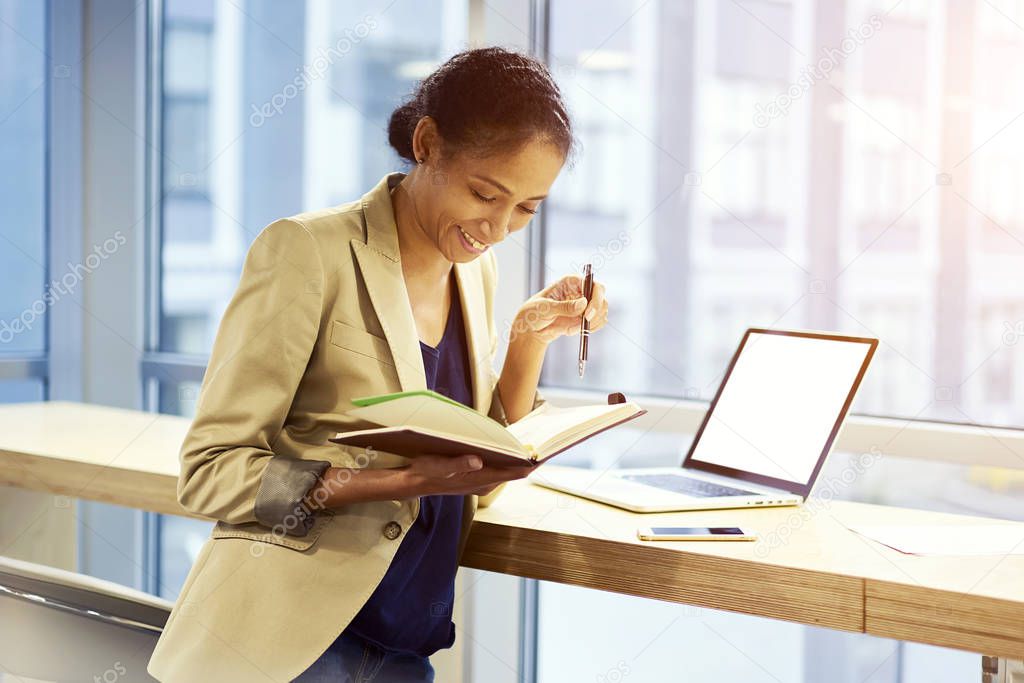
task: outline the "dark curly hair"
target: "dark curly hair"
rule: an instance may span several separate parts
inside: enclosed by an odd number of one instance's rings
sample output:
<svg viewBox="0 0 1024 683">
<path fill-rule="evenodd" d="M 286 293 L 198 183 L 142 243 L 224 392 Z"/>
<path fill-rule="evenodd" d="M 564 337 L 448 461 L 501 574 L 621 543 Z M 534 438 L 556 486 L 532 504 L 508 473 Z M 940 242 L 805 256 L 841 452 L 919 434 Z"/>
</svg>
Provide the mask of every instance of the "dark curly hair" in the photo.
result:
<svg viewBox="0 0 1024 683">
<path fill-rule="evenodd" d="M 392 113 L 388 125 L 388 142 L 402 159 L 414 164 L 413 133 L 421 117 L 429 116 L 435 121 L 443 141 L 445 157 L 465 153 L 480 157 L 502 150 L 517 150 L 529 142 L 540 141 L 554 144 L 568 161 L 576 147 L 571 122 L 560 91 L 544 63 L 527 55 L 497 47 L 490 47 L 463 51 L 453 56 L 422 81 L 409 98 Z"/>
</svg>

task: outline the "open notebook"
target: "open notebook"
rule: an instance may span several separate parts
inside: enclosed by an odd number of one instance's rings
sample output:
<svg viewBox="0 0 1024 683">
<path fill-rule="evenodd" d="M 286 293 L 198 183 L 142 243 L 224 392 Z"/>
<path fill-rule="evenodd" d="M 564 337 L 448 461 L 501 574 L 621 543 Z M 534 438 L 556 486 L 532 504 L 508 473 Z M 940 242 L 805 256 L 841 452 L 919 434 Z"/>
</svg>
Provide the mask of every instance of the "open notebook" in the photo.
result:
<svg viewBox="0 0 1024 683">
<path fill-rule="evenodd" d="M 460 455 L 471 453 L 480 455 L 487 465 L 537 465 L 572 446 L 597 434 L 645 413 L 637 404 L 626 401 L 622 394 L 609 394 L 609 403 L 559 409 L 547 402 L 508 427 L 472 409 L 433 391 L 423 390 L 356 399 L 352 402 L 358 406 L 347 414 L 382 427 L 338 433 L 330 442 L 370 448 L 410 457 L 420 454 Z"/>
</svg>

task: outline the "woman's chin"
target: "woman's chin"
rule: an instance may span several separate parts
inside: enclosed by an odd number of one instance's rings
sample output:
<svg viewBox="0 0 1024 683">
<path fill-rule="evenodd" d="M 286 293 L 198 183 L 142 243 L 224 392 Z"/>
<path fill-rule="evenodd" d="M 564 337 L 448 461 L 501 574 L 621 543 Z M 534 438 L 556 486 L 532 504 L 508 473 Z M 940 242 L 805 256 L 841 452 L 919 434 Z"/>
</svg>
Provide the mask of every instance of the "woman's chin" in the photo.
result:
<svg viewBox="0 0 1024 683">
<path fill-rule="evenodd" d="M 463 251 L 461 253 L 448 258 L 454 263 L 469 263 L 475 261 L 482 254 L 476 254 Z"/>
</svg>

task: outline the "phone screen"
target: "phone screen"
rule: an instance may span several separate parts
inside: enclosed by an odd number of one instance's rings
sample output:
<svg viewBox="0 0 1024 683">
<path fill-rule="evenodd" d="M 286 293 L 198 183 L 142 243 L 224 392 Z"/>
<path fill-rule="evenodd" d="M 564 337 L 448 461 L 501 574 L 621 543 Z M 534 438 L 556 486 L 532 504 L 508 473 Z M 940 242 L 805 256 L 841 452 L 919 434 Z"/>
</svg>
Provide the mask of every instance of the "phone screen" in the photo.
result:
<svg viewBox="0 0 1024 683">
<path fill-rule="evenodd" d="M 652 527 L 652 532 L 657 535 L 742 535 L 743 531 L 737 527 Z"/>
</svg>

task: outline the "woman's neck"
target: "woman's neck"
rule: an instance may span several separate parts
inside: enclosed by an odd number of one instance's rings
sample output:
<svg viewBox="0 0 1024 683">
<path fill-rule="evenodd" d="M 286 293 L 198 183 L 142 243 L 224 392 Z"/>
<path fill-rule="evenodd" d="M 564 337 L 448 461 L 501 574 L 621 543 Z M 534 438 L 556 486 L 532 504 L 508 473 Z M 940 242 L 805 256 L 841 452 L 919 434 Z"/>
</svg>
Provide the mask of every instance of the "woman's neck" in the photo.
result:
<svg viewBox="0 0 1024 683">
<path fill-rule="evenodd" d="M 417 173 L 415 169 L 390 192 L 396 222 L 403 273 L 407 282 L 412 281 L 425 284 L 446 284 L 453 264 L 442 254 L 421 223 L 409 187 L 416 182 L 411 174 Z"/>
</svg>

